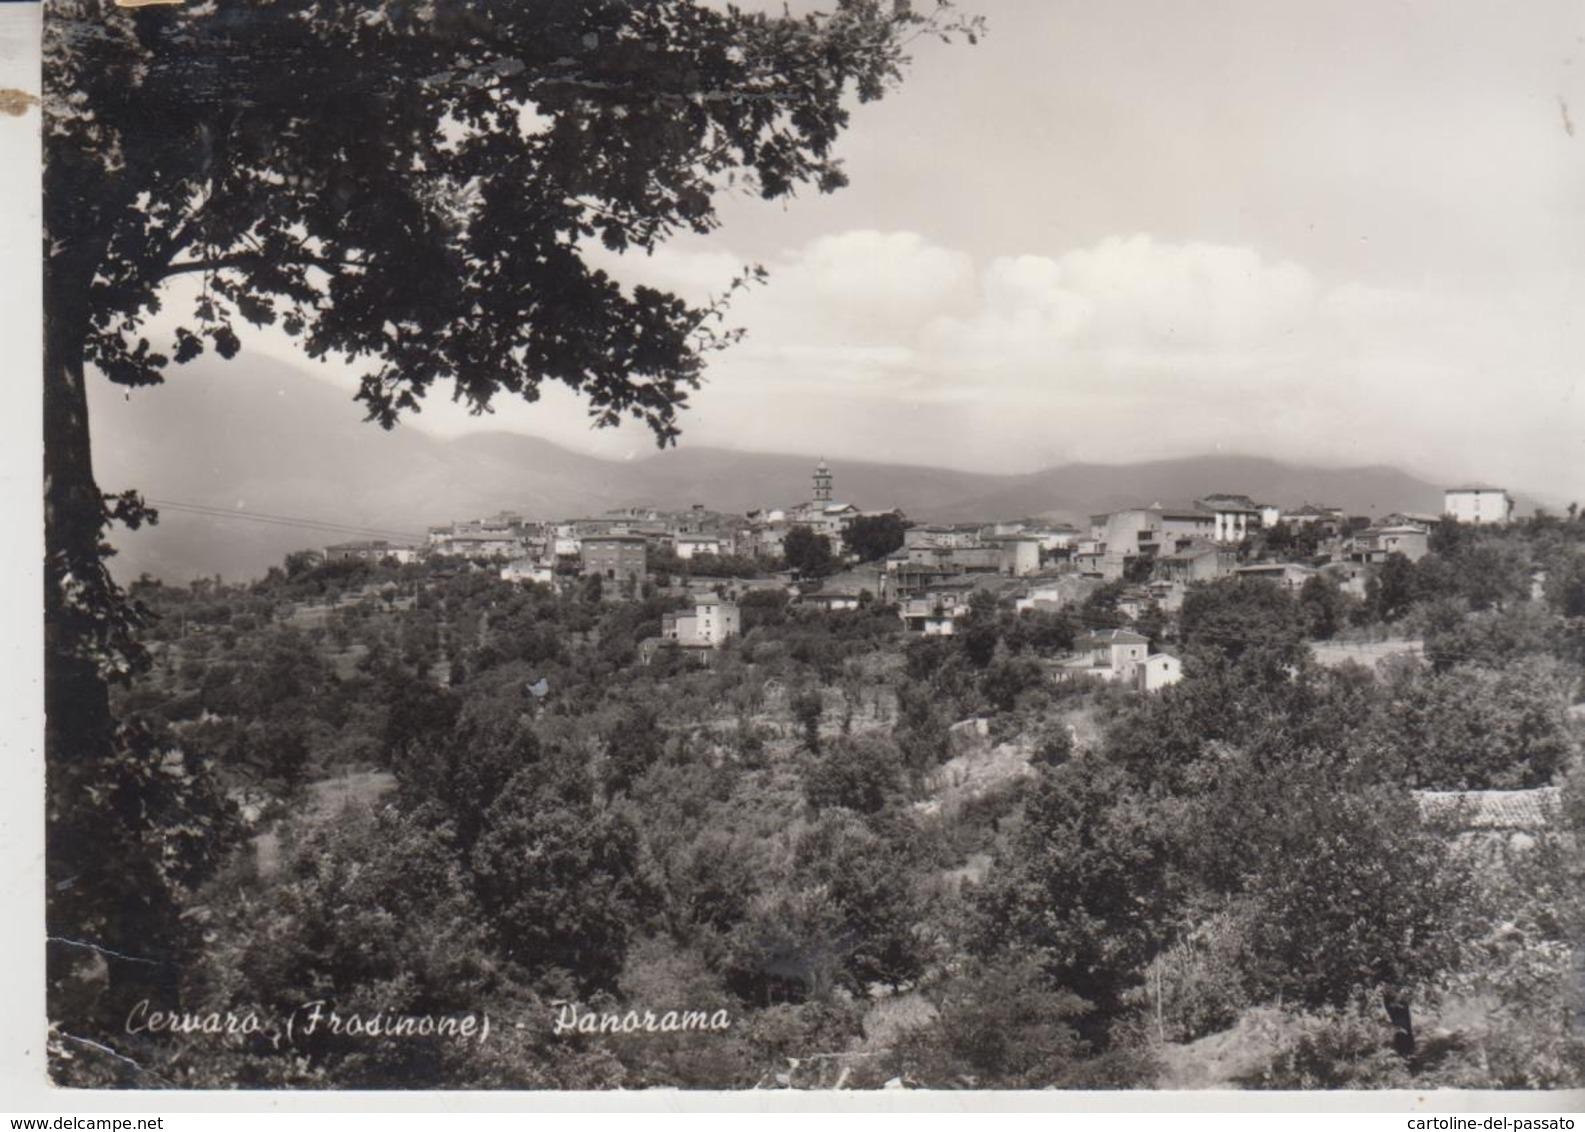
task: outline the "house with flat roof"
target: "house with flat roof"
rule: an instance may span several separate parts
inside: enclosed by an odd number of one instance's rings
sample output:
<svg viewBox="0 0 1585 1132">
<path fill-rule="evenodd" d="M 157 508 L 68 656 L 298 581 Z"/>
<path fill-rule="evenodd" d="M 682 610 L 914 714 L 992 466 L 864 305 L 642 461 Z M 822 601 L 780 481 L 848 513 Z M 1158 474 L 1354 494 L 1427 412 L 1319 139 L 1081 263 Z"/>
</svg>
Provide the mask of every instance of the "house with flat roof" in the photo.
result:
<svg viewBox="0 0 1585 1132">
<path fill-rule="evenodd" d="M 644 536 L 627 534 L 604 534 L 581 537 L 579 545 L 580 569 L 584 575 L 596 575 L 610 579 L 624 580 L 630 577 L 643 578 L 647 569 L 647 541 Z"/>
<path fill-rule="evenodd" d="M 1262 578 L 1271 581 L 1283 589 L 1295 592 L 1299 590 L 1309 578 L 1319 573 L 1317 569 L 1300 563 L 1282 562 L 1264 562 L 1237 567 L 1235 572 L 1242 577 Z"/>
<path fill-rule="evenodd" d="M 530 557 L 523 557 L 509 562 L 501 568 L 500 576 L 503 581 L 537 584 L 553 584 L 555 577 L 553 563 Z"/>
<path fill-rule="evenodd" d="M 1487 485 L 1473 484 L 1447 489 L 1444 494 L 1444 515 L 1462 523 L 1481 525 L 1500 525 L 1508 523 L 1512 518 L 1516 503 L 1505 489 Z"/>
<path fill-rule="evenodd" d="M 899 603 L 899 614 L 906 630 L 932 635 L 953 635 L 955 620 L 969 612 L 969 598 L 977 587 L 973 580 L 956 577 L 930 583 Z"/>
<path fill-rule="evenodd" d="M 1212 581 L 1232 574 L 1237 564 L 1236 554 L 1228 547 L 1208 542 L 1197 542 L 1187 547 L 1158 557 L 1155 562 L 1155 576 L 1159 580 L 1187 585 L 1195 582 Z"/>
<path fill-rule="evenodd" d="M 1419 525 L 1401 524 L 1392 526 L 1368 528 L 1355 534 L 1349 544 L 1348 557 L 1353 561 L 1374 565 L 1385 561 L 1389 555 L 1397 553 L 1412 561 L 1417 561 L 1429 552 L 1429 531 Z"/>
<path fill-rule="evenodd" d="M 377 562 L 389 559 L 403 564 L 417 561 L 419 551 L 411 546 L 397 545 L 384 540 L 367 540 L 333 544 L 324 548 L 324 557 L 327 562 L 353 559 Z"/>
</svg>

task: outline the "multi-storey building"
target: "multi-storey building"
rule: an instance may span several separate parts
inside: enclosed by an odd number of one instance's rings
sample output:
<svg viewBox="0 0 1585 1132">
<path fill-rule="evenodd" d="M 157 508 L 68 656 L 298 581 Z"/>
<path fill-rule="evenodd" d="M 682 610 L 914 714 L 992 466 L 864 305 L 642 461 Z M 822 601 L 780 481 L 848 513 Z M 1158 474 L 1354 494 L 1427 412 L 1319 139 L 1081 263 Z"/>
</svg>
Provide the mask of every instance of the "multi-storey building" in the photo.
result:
<svg viewBox="0 0 1585 1132">
<path fill-rule="evenodd" d="M 1511 520 L 1516 503 L 1505 489 L 1483 485 L 1469 485 L 1445 490 L 1444 514 L 1459 522 L 1479 525 L 1506 524 Z"/>
<path fill-rule="evenodd" d="M 369 561 L 383 561 L 389 559 L 402 563 L 417 561 L 418 551 L 413 547 L 393 544 L 385 540 L 371 540 L 342 543 L 327 546 L 324 551 L 326 561 L 354 559 Z"/>
<path fill-rule="evenodd" d="M 703 596 L 696 599 L 692 613 L 669 613 L 662 616 L 662 638 L 685 647 L 699 647 L 718 648 L 729 639 L 741 634 L 741 610 L 736 603 L 713 596 Z"/>
<path fill-rule="evenodd" d="M 612 579 L 644 578 L 647 568 L 647 540 L 641 535 L 604 534 L 581 538 L 579 548 L 582 573 Z"/>
</svg>

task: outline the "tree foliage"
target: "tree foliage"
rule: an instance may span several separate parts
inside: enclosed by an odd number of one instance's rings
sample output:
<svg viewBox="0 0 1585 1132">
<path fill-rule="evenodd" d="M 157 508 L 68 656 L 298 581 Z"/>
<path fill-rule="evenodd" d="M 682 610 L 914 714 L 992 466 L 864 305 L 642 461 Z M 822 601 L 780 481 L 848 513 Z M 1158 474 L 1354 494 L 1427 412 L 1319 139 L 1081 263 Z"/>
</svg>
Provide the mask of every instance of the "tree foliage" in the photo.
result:
<svg viewBox="0 0 1585 1132">
<path fill-rule="evenodd" d="M 494 928 L 503 955 L 533 977 L 560 971 L 584 991 L 611 987 L 621 969 L 628 945 L 653 897 L 638 868 L 639 841 L 631 822 L 622 813 L 598 808 L 583 790 L 549 778 L 541 766 L 516 773 L 489 809 L 470 861 L 481 905 Z"/>
<path fill-rule="evenodd" d="M 388 423 L 443 379 L 479 408 L 501 392 L 534 397 L 545 379 L 568 383 L 588 400 L 600 424 L 631 414 L 668 439 L 700 369 L 699 332 L 712 313 L 650 288 L 624 289 L 590 261 L 589 247 L 648 250 L 676 231 L 712 231 L 717 196 L 744 181 L 769 200 L 809 183 L 827 192 L 846 182 L 832 147 L 850 119 L 844 95 L 872 101 L 902 76 L 905 38 L 951 19 L 872 2 L 842 2 L 830 16 L 768 17 L 675 0 L 636 4 L 394 3 L 375 13 L 296 2 L 244 10 L 187 6 L 112 10 L 81 0 L 55 7 L 48 48 L 50 158 L 45 191 L 52 275 L 81 287 L 85 358 L 122 385 L 153 384 L 165 368 L 211 349 L 228 358 L 240 348 L 234 320 L 280 325 L 314 357 L 336 354 L 377 362 L 359 394 L 372 417 Z M 158 305 L 161 282 L 182 274 L 203 279 L 193 311 L 168 346 L 137 337 Z"/>
<path fill-rule="evenodd" d="M 1089 1034 L 1100 1032 L 1122 1012 L 1125 992 L 1141 980 L 1144 966 L 1164 940 L 1173 901 L 1166 841 L 1148 804 L 1130 791 L 1124 773 L 1099 759 L 1080 759 L 1041 768 L 1039 779 L 1027 801 L 1018 839 L 977 899 L 977 936 L 985 952 L 1030 956 L 1060 985 L 1092 1007 L 1080 1031 Z"/>
<path fill-rule="evenodd" d="M 1405 628 L 1427 633 L 1427 658 L 1329 668 L 1289 654 L 1293 623 L 1269 638 L 1239 630 L 1235 659 L 1212 629 L 1255 622 L 1274 590 L 1215 589 L 1191 623 L 1199 648 L 1181 683 L 1155 693 L 1035 683 L 1037 640 L 1072 627 L 982 605 L 991 661 L 977 670 L 959 637 L 899 641 L 893 611 L 836 618 L 767 600 L 752 637 L 704 665 L 641 663 L 628 652 L 667 607 L 661 599 L 588 604 L 573 593 L 524 592 L 487 574 L 418 566 L 413 603 L 301 604 L 277 577 L 252 585 L 138 586 L 170 633 L 155 643 L 153 667 L 113 700 L 138 759 L 86 766 L 71 838 L 51 842 L 53 884 L 92 883 L 82 864 L 112 838 L 127 885 L 83 901 L 102 921 L 51 920 L 51 976 L 70 1021 L 51 1040 L 72 1084 L 561 1087 L 814 1085 L 872 1087 L 893 1076 L 932 1086 L 1124 1087 L 1155 1081 L 1151 1045 L 1252 1030 L 1273 1055 L 1237 1078 L 1242 1085 L 1566 1086 L 1585 1066 L 1568 1012 L 1568 943 L 1580 936 L 1580 770 L 1565 709 L 1579 688 L 1560 633 L 1568 622 L 1538 600 L 1476 612 L 1458 595 L 1418 600 Z M 297 1046 L 124 1035 L 119 1029 L 132 993 L 192 1009 L 386 1001 L 401 1009 L 489 1011 L 500 1031 L 483 1050 L 342 1041 Z M 1525 787 L 1563 780 L 1562 806 L 1534 798 L 1553 824 L 1514 838 L 1423 825 L 1409 788 Z M 550 1033 L 559 1000 L 597 1011 L 719 1004 L 734 1016 L 730 1035 L 558 1037 Z M 254 771 L 273 735 L 299 736 L 309 757 L 304 789 Z M 449 686 L 402 659 L 401 641 L 424 632 L 468 674 Z M 1410 1059 L 1391 1053 L 1439 991 L 1458 1013 Z M 103 955 L 101 925 L 139 918 L 154 930 L 139 951 Z M 326 805 L 347 790 L 375 803 L 371 814 Z"/>
<path fill-rule="evenodd" d="M 265 1036 L 220 1040 L 239 1054 L 252 1055 L 236 1071 L 242 1081 L 279 1086 L 342 1085 L 385 1088 L 445 1085 L 448 1073 L 440 1039 L 380 1043 L 332 1032 L 327 1024 L 305 1033 L 306 1010 L 313 1001 L 342 1014 L 446 1014 L 476 1012 L 497 978 L 484 946 L 484 921 L 446 829 L 389 808 L 381 812 L 348 811 L 335 823 L 309 833 L 255 895 L 221 891 L 211 912 L 214 942 L 187 995 L 194 1011 L 256 1009 L 272 1020 L 296 1019 L 297 1031 L 287 1057 Z M 200 1085 L 231 1084 L 235 1079 L 194 1082 Z M 199 1034 L 193 1040 L 215 1044 L 217 1039 Z"/>
<path fill-rule="evenodd" d="M 1001 961 L 962 974 L 934 990 L 931 996 L 936 1013 L 932 1020 L 903 1034 L 896 1057 L 901 1074 L 927 1088 L 1031 1089 L 1073 1084 L 1074 1063 L 1080 1061 L 1087 1048 L 1073 1024 L 1088 1008 L 1076 995 L 1053 988 L 1039 966 L 1027 958 Z"/>
<path fill-rule="evenodd" d="M 872 562 L 884 558 L 901 548 L 904 543 L 904 532 L 909 524 L 896 512 L 889 512 L 877 515 L 856 516 L 844 531 L 844 545 L 863 562 Z"/>
<path fill-rule="evenodd" d="M 1259 964 L 1255 976 L 1267 989 L 1312 1007 L 1344 1007 L 1384 995 L 1389 1012 L 1400 1013 L 1407 1030 L 1409 998 L 1444 979 L 1457 961 L 1462 931 L 1459 919 L 1467 902 L 1467 880 L 1453 862 L 1447 841 L 1421 826 L 1413 800 L 1403 792 L 1339 792 L 1297 789 L 1273 818 L 1272 841 L 1246 887 L 1254 902 L 1252 937 Z"/>
<path fill-rule="evenodd" d="M 1530 656 L 1498 669 L 1463 663 L 1438 672 L 1406 665 L 1393 669 L 1386 697 L 1368 729 L 1379 759 L 1402 781 L 1422 788 L 1442 790 L 1515 789 L 1549 785 L 1563 769 L 1572 749 L 1566 713 L 1570 680 L 1555 661 Z"/>
<path fill-rule="evenodd" d="M 835 571 L 837 564 L 829 536 L 817 533 L 809 526 L 797 525 L 787 532 L 783 542 L 783 555 L 788 568 L 796 572 L 802 579 L 817 579 L 826 577 Z"/>
<path fill-rule="evenodd" d="M 1179 634 L 1191 659 L 1229 663 L 1248 673 L 1271 677 L 1301 662 L 1305 653 L 1303 642 L 1306 626 L 1295 601 L 1287 592 L 1267 580 L 1240 576 L 1218 580 L 1195 588 L 1186 595 L 1180 613 Z"/>
<path fill-rule="evenodd" d="M 94 478 L 85 384 L 93 370 L 125 387 L 148 386 L 207 351 L 229 360 L 242 349 L 242 325 L 273 326 L 298 341 L 308 358 L 341 358 L 364 369 L 358 397 L 369 418 L 388 426 L 439 386 L 477 412 L 504 395 L 537 401 L 546 382 L 571 387 L 602 426 L 633 418 L 670 443 L 709 353 L 737 337 L 723 322 L 725 294 L 697 305 L 652 287 L 621 285 L 600 263 L 608 253 L 649 252 L 673 233 L 713 231 L 720 195 L 745 190 L 777 200 L 806 185 L 830 192 L 846 182 L 834 145 L 849 123 L 852 103 L 876 100 L 901 78 L 914 36 L 978 30 L 943 3 L 925 12 L 876 0 L 840 0 L 827 15 L 763 15 L 686 0 L 570 4 L 555 0 L 401 0 L 375 8 L 294 0 L 265 5 L 116 5 L 104 0 L 61 0 L 47 14 L 44 53 L 46 747 L 58 840 L 97 830 L 78 810 L 96 787 L 92 769 L 143 754 L 118 742 L 106 685 L 147 669 L 142 612 L 108 575 L 105 532 L 116 521 L 132 528 L 155 517 L 135 492 L 106 495 Z M 51 887 L 51 920 L 80 925 L 105 920 L 82 902 L 113 887 L 115 847 L 100 837 L 77 889 Z M 129 921 L 102 945 L 134 953 L 140 926 Z M 288 585 L 308 584 L 321 568 L 295 561 Z M 721 286 L 727 294 L 762 275 L 751 267 Z"/>
</svg>

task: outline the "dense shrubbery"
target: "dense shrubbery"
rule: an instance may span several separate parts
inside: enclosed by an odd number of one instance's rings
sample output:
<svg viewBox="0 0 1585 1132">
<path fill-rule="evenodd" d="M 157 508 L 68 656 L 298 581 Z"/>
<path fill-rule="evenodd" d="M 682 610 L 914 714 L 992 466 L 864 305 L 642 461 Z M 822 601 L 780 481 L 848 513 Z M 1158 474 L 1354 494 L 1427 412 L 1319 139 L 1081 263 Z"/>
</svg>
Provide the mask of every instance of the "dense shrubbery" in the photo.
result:
<svg viewBox="0 0 1585 1132">
<path fill-rule="evenodd" d="M 682 601 L 647 591 L 628 601 L 503 583 L 486 572 L 292 563 L 256 586 L 137 587 L 163 628 L 155 668 L 118 696 L 117 710 L 173 753 L 167 860 L 149 843 L 127 847 L 138 869 L 170 869 L 168 920 L 195 926 L 159 944 L 179 980 L 158 989 L 190 1009 L 287 1008 L 308 999 L 415 1012 L 485 1011 L 526 1023 L 486 1054 L 325 1041 L 282 1053 L 264 1043 L 139 1042 L 140 1083 L 527 1087 L 877 1085 L 889 1077 L 932 1087 L 1134 1087 L 1156 1079 L 1155 1046 L 1280 1016 L 1269 1055 L 1240 1078 L 1248 1086 L 1579 1083 L 1585 1053 L 1540 1003 L 1560 985 L 1556 949 L 1583 929 L 1577 842 L 1553 837 L 1505 865 L 1505 886 L 1419 817 L 1409 789 L 1524 788 L 1558 782 L 1579 759 L 1565 710 L 1580 693 L 1579 616 L 1572 604 L 1579 545 L 1549 529 L 1542 600 L 1517 598 L 1511 578 L 1533 542 L 1460 535 L 1409 572 L 1384 568 L 1358 614 L 1424 633 L 1427 654 L 1369 670 L 1316 666 L 1304 640 L 1347 631 L 1351 603 L 1329 581 L 1293 593 L 1247 579 L 1200 587 L 1149 632 L 1184 654 L 1186 680 L 1152 696 L 1048 678 L 1046 665 L 1086 629 L 1118 621 L 1112 591 L 1065 613 L 1013 613 L 978 595 L 955 637 L 902 641 L 895 608 L 823 614 L 767 589 L 743 597 L 745 635 L 702 664 L 664 651 L 640 664 L 638 647 Z M 707 1006 L 734 1018 L 730 1035 L 677 1035 L 673 1042 L 547 1035 L 562 1001 L 592 1011 Z M 1499 1003 L 1467 1049 L 1408 1039 L 1439 992 Z M 369 812 L 335 815 L 311 802 L 318 781 L 348 771 L 386 771 L 396 784 Z M 916 1008 L 883 1046 L 867 1039 L 867 1016 L 892 1003 Z M 1483 566 L 1487 583 L 1449 582 L 1448 563 Z M 82 982 L 87 968 L 62 955 L 56 977 Z M 975 779 L 1012 750 L 1017 773 Z M 270 859 L 241 835 L 279 845 Z"/>
</svg>

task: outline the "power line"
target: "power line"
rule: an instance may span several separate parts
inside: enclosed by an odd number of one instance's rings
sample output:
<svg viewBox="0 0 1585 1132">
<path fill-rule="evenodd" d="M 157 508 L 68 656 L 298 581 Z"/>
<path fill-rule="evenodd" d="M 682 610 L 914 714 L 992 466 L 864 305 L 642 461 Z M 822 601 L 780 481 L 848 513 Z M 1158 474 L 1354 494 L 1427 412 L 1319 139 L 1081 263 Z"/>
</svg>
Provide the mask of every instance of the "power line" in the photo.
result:
<svg viewBox="0 0 1585 1132">
<path fill-rule="evenodd" d="M 247 512 L 201 504 L 148 498 L 147 503 L 159 508 L 209 518 L 240 520 L 270 525 L 292 527 L 329 534 L 360 535 L 370 537 L 422 542 L 425 537 L 410 532 L 352 525 L 301 517 L 255 512 Z"/>
<path fill-rule="evenodd" d="M 205 508 L 150 500 L 162 509 L 208 518 L 241 520 L 278 526 L 290 527 L 330 534 L 358 535 L 416 541 L 423 541 L 420 537 L 407 532 L 388 531 L 383 529 L 357 527 L 349 525 L 285 517 L 258 515 L 215 508 Z"/>
</svg>

